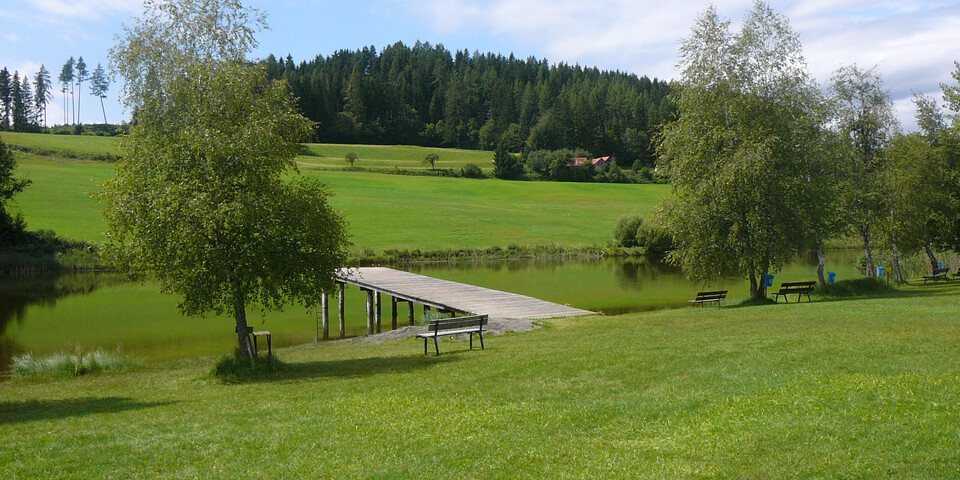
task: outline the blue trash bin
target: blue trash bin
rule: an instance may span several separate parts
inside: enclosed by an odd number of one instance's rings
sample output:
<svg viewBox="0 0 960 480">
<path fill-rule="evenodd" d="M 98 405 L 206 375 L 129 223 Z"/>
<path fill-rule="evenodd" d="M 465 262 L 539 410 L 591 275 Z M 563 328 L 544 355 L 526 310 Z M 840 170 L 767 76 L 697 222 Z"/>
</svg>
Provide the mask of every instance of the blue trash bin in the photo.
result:
<svg viewBox="0 0 960 480">
<path fill-rule="evenodd" d="M 938 262 L 938 268 L 942 269 L 943 267 L 944 269 L 944 263 L 942 262 Z"/>
<path fill-rule="evenodd" d="M 828 272 L 828 282 L 829 284 L 833 284 L 836 282 L 836 278 L 837 274 L 834 272 Z"/>
<path fill-rule="evenodd" d="M 773 274 L 767 274 L 764 279 L 765 281 L 765 286 L 769 288 L 773 286 L 774 276 Z"/>
<path fill-rule="evenodd" d="M 879 278 L 883 278 L 884 276 L 885 271 L 885 267 L 877 267 L 877 277 Z"/>
</svg>

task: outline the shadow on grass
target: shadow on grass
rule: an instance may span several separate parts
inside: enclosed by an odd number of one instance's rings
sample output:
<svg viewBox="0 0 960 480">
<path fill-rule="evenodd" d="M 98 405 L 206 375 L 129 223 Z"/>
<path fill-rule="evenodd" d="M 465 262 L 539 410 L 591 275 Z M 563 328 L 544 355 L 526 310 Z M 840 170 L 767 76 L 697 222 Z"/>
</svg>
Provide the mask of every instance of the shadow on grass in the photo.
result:
<svg viewBox="0 0 960 480">
<path fill-rule="evenodd" d="M 452 350 L 437 357 L 432 354 L 428 356 L 422 354 L 416 355 L 380 357 L 293 363 L 285 363 L 283 370 L 272 375 L 248 379 L 234 383 L 241 384 L 280 382 L 294 380 L 325 378 L 345 378 L 410 372 L 439 365 L 461 360 L 459 353 L 467 353 L 464 351 Z"/>
<path fill-rule="evenodd" d="M 103 413 L 114 413 L 131 410 L 137 410 L 168 405 L 176 402 L 169 401 L 161 402 L 138 402 L 129 398 L 115 397 L 103 397 L 101 398 L 84 398 L 60 400 L 35 400 L 16 402 L 0 402 L 0 425 L 89 415 Z"/>
</svg>

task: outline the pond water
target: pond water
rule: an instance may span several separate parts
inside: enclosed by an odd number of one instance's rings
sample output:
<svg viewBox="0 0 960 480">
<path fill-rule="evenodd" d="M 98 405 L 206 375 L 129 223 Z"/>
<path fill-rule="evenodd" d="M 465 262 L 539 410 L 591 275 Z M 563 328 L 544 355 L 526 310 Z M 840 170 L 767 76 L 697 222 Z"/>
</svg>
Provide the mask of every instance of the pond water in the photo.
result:
<svg viewBox="0 0 960 480">
<path fill-rule="evenodd" d="M 184 317 L 177 312 L 178 297 L 160 294 L 156 282 L 132 282 L 112 274 L 78 274 L 0 282 L 0 371 L 7 371 L 12 356 L 28 352 L 38 355 L 79 350 L 114 349 L 147 361 L 223 354 L 232 350 L 235 341 L 233 320 L 225 316 L 206 318 Z M 703 286 L 686 280 L 680 271 L 655 261 L 616 258 L 612 259 L 549 261 L 504 261 L 406 265 L 397 268 L 425 275 L 527 295 L 588 310 L 611 314 L 686 306 L 700 288 L 721 288 L 729 290 L 730 302 L 748 297 L 748 284 L 742 280 L 728 280 Z M 314 342 L 318 333 L 318 317 L 313 309 L 292 305 L 283 312 L 248 311 L 248 321 L 254 328 L 271 330 L 276 347 Z M 355 287 L 348 287 L 345 295 L 347 336 L 365 334 L 364 295 Z M 859 251 L 833 251 L 828 254 L 827 269 L 838 273 L 840 279 L 858 277 L 855 265 L 859 257 Z M 814 259 L 799 259 L 776 274 L 775 285 L 782 281 L 816 280 L 816 265 Z M 384 296 L 384 328 L 390 328 L 389 298 Z M 331 311 L 331 335 L 337 335 L 335 306 Z"/>
</svg>

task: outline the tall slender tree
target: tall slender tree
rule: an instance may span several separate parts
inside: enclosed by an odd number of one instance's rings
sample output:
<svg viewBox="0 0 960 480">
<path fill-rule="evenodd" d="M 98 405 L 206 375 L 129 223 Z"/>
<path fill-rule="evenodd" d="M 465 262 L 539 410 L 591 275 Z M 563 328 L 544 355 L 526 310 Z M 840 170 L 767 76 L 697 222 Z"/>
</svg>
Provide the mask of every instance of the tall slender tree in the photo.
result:
<svg viewBox="0 0 960 480">
<path fill-rule="evenodd" d="M 43 126 L 47 126 L 47 117 L 46 112 L 48 103 L 52 97 L 52 86 L 49 72 L 42 63 L 34 79 L 35 99 L 35 105 L 38 117 L 42 116 L 42 120 Z"/>
<path fill-rule="evenodd" d="M 62 86 L 61 91 L 63 93 L 64 109 L 64 124 L 70 124 L 72 100 L 72 94 L 70 97 L 70 102 L 68 103 L 67 95 L 71 90 L 75 76 L 74 69 L 75 61 L 72 55 L 64 64 L 58 77 L 58 80 Z"/>
<path fill-rule="evenodd" d="M 101 106 L 103 114 L 104 124 L 107 124 L 107 121 L 103 101 L 106 97 L 106 94 L 109 89 L 109 80 L 105 71 L 101 64 L 98 63 L 92 74 L 90 79 L 91 85 L 91 93 L 100 99 Z"/>
<path fill-rule="evenodd" d="M 0 129 L 5 130 L 9 130 L 10 126 L 10 120 L 12 108 L 12 90 L 11 77 L 7 68 L 3 67 L 0 71 L 0 115 L 2 115 L 2 120 L 0 120 Z"/>
<path fill-rule="evenodd" d="M 76 82 L 77 86 L 76 111 L 77 123 L 82 124 L 81 109 L 82 87 L 83 82 L 88 79 L 88 72 L 86 64 L 81 55 L 77 60 L 76 69 Z"/>
<path fill-rule="evenodd" d="M 855 64 L 839 68 L 833 75 L 831 89 L 835 106 L 835 121 L 840 133 L 845 140 L 848 152 L 837 156 L 845 161 L 842 170 L 845 184 L 841 191 L 844 197 L 845 216 L 861 238 L 864 254 L 865 275 L 875 277 L 875 266 L 873 256 L 873 232 L 875 221 L 884 209 L 879 176 L 883 166 L 883 153 L 898 130 L 898 123 L 894 114 L 892 101 L 888 90 L 884 87 L 882 79 L 874 68 L 864 69 Z"/>
</svg>

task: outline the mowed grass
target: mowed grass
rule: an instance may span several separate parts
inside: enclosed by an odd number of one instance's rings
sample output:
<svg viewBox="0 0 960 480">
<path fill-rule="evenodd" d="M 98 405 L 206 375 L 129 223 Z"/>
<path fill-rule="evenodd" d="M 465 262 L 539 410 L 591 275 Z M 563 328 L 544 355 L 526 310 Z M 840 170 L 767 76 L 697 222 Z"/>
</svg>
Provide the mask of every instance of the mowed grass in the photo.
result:
<svg viewBox="0 0 960 480">
<path fill-rule="evenodd" d="M 465 165 L 471 163 L 478 165 L 485 171 L 492 170 L 493 151 L 437 148 L 414 146 L 390 145 L 386 146 L 376 145 L 316 144 L 304 144 L 307 153 L 298 157 L 298 162 L 304 166 L 328 168 L 343 168 L 351 166 L 345 160 L 346 153 L 353 152 L 359 155 L 354 167 L 373 169 L 394 169 L 417 170 L 430 169 L 429 165 L 422 164 L 424 157 L 431 152 L 440 156 L 434 167 L 438 169 L 459 169 Z"/>
<path fill-rule="evenodd" d="M 119 139 L 114 137 L 83 135 L 62 135 L 27 133 L 3 132 L 0 136 L 4 143 L 13 146 L 19 146 L 31 149 L 42 149 L 47 151 L 74 152 L 84 155 L 118 154 L 117 143 Z"/>
<path fill-rule="evenodd" d="M 480 248 L 493 246 L 554 244 L 564 246 L 594 245 L 610 241 L 616 221 L 626 213 L 649 216 L 653 208 L 670 189 L 664 185 L 624 185 L 541 182 L 513 182 L 490 179 L 483 180 L 406 176 L 310 169 L 304 169 L 301 174 L 318 176 L 334 195 L 332 202 L 347 218 L 355 249 L 369 247 L 378 251 L 388 248 L 399 248 L 431 250 L 445 248 Z M 30 229 L 51 229 L 66 237 L 99 242 L 105 240 L 101 207 L 91 196 L 102 182 L 113 175 L 113 164 L 99 162 L 61 159 L 17 152 L 18 173 L 32 180 L 33 184 L 16 197 L 14 206 L 22 212 Z"/>
<path fill-rule="evenodd" d="M 376 345 L 351 340 L 283 349 L 278 353 L 292 368 L 284 376 L 251 384 L 221 385 L 209 376 L 214 359 L 199 359 L 150 370 L 57 381 L 16 381 L 0 385 L 0 440 L 6 448 L 0 471 L 2 478 L 452 478 L 956 478 L 960 472 L 960 368 L 956 354 L 960 328 L 956 285 L 941 285 L 883 298 L 737 308 L 672 310 L 621 316 L 554 320 L 534 332 L 487 337 L 485 351 L 468 351 L 465 341 L 442 340 L 440 357 L 423 356 L 420 341 L 409 338 Z"/>
</svg>

